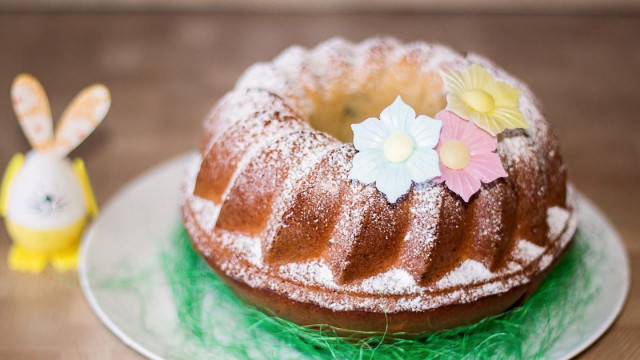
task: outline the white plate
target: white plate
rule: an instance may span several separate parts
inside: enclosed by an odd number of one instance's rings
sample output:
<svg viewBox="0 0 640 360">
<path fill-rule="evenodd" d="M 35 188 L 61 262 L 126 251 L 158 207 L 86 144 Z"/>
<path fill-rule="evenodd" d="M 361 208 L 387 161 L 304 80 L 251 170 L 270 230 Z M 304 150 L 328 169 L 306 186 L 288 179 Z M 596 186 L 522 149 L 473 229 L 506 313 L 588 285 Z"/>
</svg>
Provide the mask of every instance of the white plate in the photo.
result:
<svg viewBox="0 0 640 360">
<path fill-rule="evenodd" d="M 158 262 L 158 254 L 163 243 L 180 220 L 180 185 L 188 163 L 196 155 L 188 154 L 172 160 L 147 172 L 130 183 L 115 195 L 92 225 L 85 236 L 81 250 L 79 275 L 81 284 L 89 303 L 100 319 L 115 335 L 135 350 L 152 359 L 171 358 L 193 358 L 194 354 L 206 352 L 195 350 L 199 345 L 184 346 L 184 339 L 176 339 L 178 323 L 171 293 Z M 584 310 L 585 316 L 574 325 L 575 331 L 566 331 L 548 354 L 549 358 L 566 359 L 575 356 L 597 340 L 611 325 L 621 310 L 628 293 L 630 282 L 630 271 L 628 258 L 619 236 L 602 213 L 584 197 L 579 197 L 580 228 L 587 233 L 585 237 L 592 247 L 604 254 L 598 262 L 590 265 L 600 267 L 602 271 L 595 271 L 594 283 L 601 289 Z M 117 278 L 127 279 L 132 274 L 141 274 L 134 287 L 117 285 Z"/>
</svg>

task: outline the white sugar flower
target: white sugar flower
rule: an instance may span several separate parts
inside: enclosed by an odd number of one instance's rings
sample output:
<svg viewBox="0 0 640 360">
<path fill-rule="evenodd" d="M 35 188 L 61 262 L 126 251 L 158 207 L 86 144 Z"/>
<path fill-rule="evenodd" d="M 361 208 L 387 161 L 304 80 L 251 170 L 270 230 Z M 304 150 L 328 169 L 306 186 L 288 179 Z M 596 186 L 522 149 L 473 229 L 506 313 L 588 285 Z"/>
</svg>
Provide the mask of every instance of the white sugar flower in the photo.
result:
<svg viewBox="0 0 640 360">
<path fill-rule="evenodd" d="M 438 144 L 442 122 L 423 115 L 416 116 L 414 109 L 403 102 L 399 95 L 393 103 L 382 111 L 379 118 L 369 118 L 362 122 L 351 126 L 354 133 L 353 145 L 359 151 L 354 157 L 349 179 L 357 180 L 365 184 L 371 184 L 375 182 L 378 190 L 384 193 L 389 203 L 394 203 L 410 189 L 412 182 L 420 183 L 441 175 L 439 167 L 439 157 L 434 148 Z"/>
</svg>

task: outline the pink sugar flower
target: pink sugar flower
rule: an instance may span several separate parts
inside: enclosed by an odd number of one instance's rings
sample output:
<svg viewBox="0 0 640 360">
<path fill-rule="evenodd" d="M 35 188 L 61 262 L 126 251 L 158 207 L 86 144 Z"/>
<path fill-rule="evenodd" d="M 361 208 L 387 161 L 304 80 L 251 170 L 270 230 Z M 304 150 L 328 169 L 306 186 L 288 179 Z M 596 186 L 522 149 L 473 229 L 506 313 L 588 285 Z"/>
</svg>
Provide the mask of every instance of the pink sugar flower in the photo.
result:
<svg viewBox="0 0 640 360">
<path fill-rule="evenodd" d="M 494 152 L 497 147 L 497 139 L 471 122 L 462 118 L 449 110 L 441 110 L 434 118 L 442 121 L 442 128 L 439 141 L 435 149 L 439 155 L 441 176 L 435 177 L 433 181 L 444 182 L 449 189 L 461 196 L 465 202 L 480 189 L 481 183 L 488 183 L 502 177 L 508 176 L 502 165 L 500 157 Z"/>
</svg>

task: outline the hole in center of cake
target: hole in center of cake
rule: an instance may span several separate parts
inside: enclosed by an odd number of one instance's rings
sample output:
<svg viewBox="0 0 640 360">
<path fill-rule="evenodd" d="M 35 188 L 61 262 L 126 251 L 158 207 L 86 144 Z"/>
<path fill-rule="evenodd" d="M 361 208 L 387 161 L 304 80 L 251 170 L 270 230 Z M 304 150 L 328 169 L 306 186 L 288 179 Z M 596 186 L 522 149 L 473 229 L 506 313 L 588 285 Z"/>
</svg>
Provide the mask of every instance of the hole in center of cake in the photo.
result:
<svg viewBox="0 0 640 360">
<path fill-rule="evenodd" d="M 446 99 L 442 92 L 442 84 L 439 75 L 422 76 L 406 74 L 403 79 L 398 76 L 389 76 L 384 79 L 367 81 L 361 88 L 354 92 L 346 92 L 335 89 L 324 97 L 319 96 L 316 100 L 315 110 L 309 117 L 309 122 L 311 126 L 318 130 L 328 133 L 344 143 L 349 143 L 353 141 L 352 124 L 361 122 L 370 117 L 378 117 L 383 109 L 392 104 L 398 95 L 416 111 L 416 115 L 426 115 L 432 117 L 446 106 Z"/>
</svg>

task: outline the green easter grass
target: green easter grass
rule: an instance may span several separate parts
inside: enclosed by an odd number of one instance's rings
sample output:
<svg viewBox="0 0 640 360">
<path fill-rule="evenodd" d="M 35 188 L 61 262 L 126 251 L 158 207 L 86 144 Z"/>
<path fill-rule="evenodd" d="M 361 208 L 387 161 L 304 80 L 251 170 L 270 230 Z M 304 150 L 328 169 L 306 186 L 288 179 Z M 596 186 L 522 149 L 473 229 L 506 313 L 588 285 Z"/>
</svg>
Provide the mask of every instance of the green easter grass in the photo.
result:
<svg viewBox="0 0 640 360">
<path fill-rule="evenodd" d="M 192 248 L 187 233 L 180 227 L 173 235 L 168 247 L 161 255 L 161 264 L 169 282 L 183 336 L 197 343 L 212 358 L 249 359 L 253 358 L 272 359 L 296 358 L 377 359 L 526 359 L 546 358 L 546 354 L 568 327 L 581 316 L 580 308 L 594 296 L 591 274 L 584 260 L 593 253 L 579 232 L 574 243 L 535 293 L 521 306 L 471 325 L 424 335 L 411 339 L 398 338 L 391 334 L 371 336 L 361 333 L 353 337 L 336 336 L 335 330 L 325 324 L 319 331 L 318 326 L 310 327 L 300 326 L 283 319 L 269 315 L 236 298 L 230 289 L 208 266 Z M 221 321 L 220 314 L 231 314 L 232 320 Z"/>
</svg>

